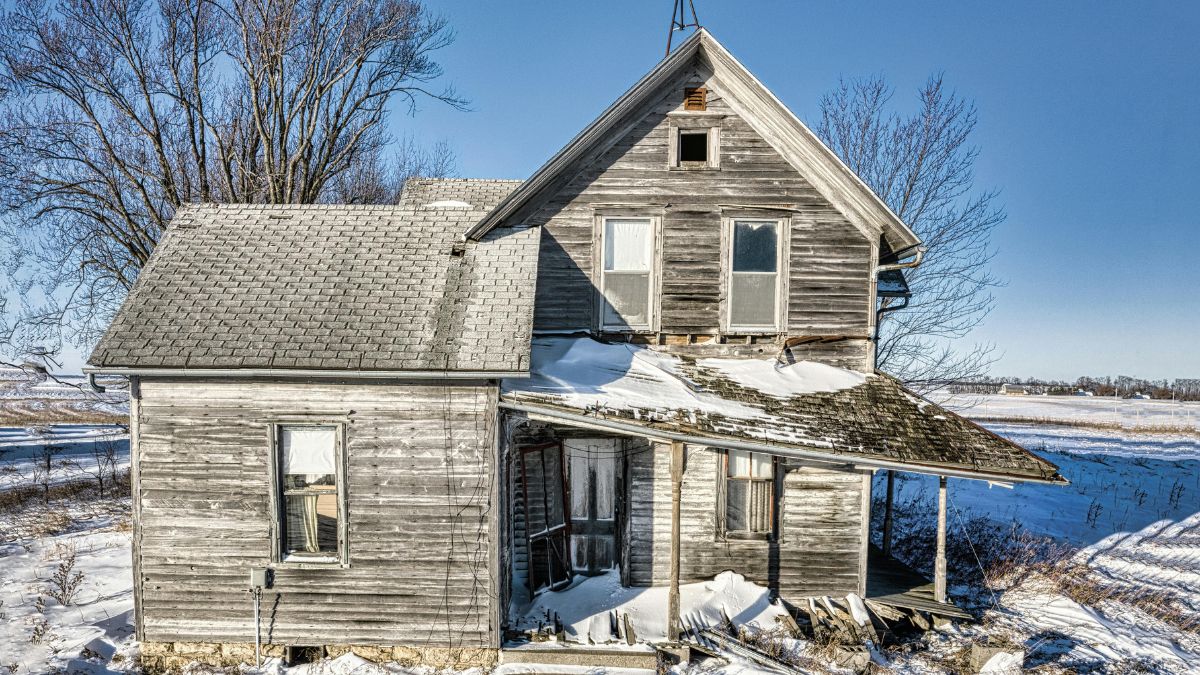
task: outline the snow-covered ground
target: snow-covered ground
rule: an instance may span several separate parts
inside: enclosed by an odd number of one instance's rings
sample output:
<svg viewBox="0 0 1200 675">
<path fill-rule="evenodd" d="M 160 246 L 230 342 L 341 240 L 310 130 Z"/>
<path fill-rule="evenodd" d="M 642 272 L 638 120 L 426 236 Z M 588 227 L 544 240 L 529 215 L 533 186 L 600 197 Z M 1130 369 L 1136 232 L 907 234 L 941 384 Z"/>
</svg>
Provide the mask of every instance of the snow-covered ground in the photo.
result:
<svg viewBox="0 0 1200 675">
<path fill-rule="evenodd" d="M 0 489 L 43 483 L 58 484 L 72 480 L 94 478 L 98 470 L 110 474 L 127 470 L 129 465 L 129 437 L 126 427 L 115 425 L 81 424 L 60 424 L 23 427 L 0 427 Z M 47 473 L 47 459 L 50 467 Z"/>
<path fill-rule="evenodd" d="M 1080 397 L 992 396 L 964 413 L 977 419 L 1046 420 L 1041 424 L 988 421 L 984 425 L 1057 463 L 1072 484 L 1064 487 L 1017 484 L 1010 489 L 981 482 L 951 479 L 949 486 L 949 538 L 963 537 L 962 525 L 981 515 L 1001 524 L 1019 523 L 1029 534 L 1048 537 L 1080 548 L 1067 562 L 1086 602 L 1080 603 L 1055 575 L 1033 575 L 982 601 L 986 608 L 981 626 L 954 627 L 930 634 L 925 649 L 898 658 L 891 665 L 900 673 L 940 672 L 942 658 L 987 635 L 1002 634 L 1028 650 L 1026 665 L 1070 672 L 1137 672 L 1192 673 L 1200 662 L 1200 620 L 1175 626 L 1143 610 L 1153 609 L 1159 616 L 1200 617 L 1200 435 L 1186 430 L 1200 415 L 1200 404 L 1151 401 L 1115 401 Z M 903 475 L 897 484 L 897 504 L 930 502 L 937 484 L 933 478 Z"/>
</svg>

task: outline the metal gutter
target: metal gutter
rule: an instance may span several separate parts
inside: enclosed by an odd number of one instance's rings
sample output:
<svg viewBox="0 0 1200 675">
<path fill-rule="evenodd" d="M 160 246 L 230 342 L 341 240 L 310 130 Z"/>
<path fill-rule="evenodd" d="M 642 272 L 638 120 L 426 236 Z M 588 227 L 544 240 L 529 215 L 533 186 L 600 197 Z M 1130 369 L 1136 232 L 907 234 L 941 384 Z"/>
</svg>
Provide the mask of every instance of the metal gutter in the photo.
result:
<svg viewBox="0 0 1200 675">
<path fill-rule="evenodd" d="M 522 379 L 530 377 L 528 371 L 478 371 L 408 370 L 380 371 L 342 370 L 323 370 L 256 368 L 147 368 L 125 367 L 98 367 L 88 366 L 83 368 L 83 372 L 90 375 L 97 374 L 136 376 L 195 378 L 203 377 L 216 378 L 228 377 L 232 378 L 247 377 L 340 379 L 446 379 L 467 380 L 490 379 Z"/>
<path fill-rule="evenodd" d="M 932 475 L 996 482 L 1023 482 L 1062 485 L 1069 484 L 1066 480 L 1057 480 L 997 473 L 970 471 L 919 464 L 912 464 L 858 456 L 850 456 L 816 450 L 734 440 L 726 437 L 702 436 L 665 430 L 622 421 L 596 417 L 535 405 L 501 400 L 498 404 L 500 408 L 546 418 L 550 421 L 568 422 L 579 426 L 622 434 L 737 450 L 765 453 L 783 457 L 853 465 L 879 469 L 890 469 Z"/>
</svg>

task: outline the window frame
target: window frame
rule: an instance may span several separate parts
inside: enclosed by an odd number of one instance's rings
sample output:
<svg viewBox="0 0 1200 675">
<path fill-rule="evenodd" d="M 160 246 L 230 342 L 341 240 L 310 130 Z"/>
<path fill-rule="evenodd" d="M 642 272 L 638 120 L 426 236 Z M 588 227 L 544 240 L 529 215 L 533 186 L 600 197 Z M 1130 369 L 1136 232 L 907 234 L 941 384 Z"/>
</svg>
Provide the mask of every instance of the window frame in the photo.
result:
<svg viewBox="0 0 1200 675">
<path fill-rule="evenodd" d="M 269 530 L 271 568 L 325 569 L 350 567 L 348 532 L 348 517 L 346 445 L 347 423 L 343 420 L 333 420 L 325 418 L 298 417 L 273 420 L 267 424 L 270 516 Z M 284 550 L 285 520 L 286 516 L 285 495 L 287 491 L 282 482 L 283 456 L 281 437 L 283 427 L 334 427 L 334 460 L 337 508 L 338 513 L 337 536 L 338 540 L 336 554 L 287 554 Z"/>
<path fill-rule="evenodd" d="M 791 222 L 790 218 L 769 213 L 741 213 L 734 215 L 722 215 L 720 317 L 721 329 L 724 334 L 753 335 L 781 334 L 787 332 L 787 306 L 790 271 L 790 238 Z M 775 312 L 773 325 L 737 325 L 732 322 L 732 299 L 734 274 L 753 274 L 733 271 L 735 225 L 740 222 L 774 222 L 777 231 L 776 244 L 776 257 Z"/>
<path fill-rule="evenodd" d="M 642 209 L 607 211 L 595 215 L 593 239 L 593 285 L 596 291 L 593 307 L 593 325 L 596 331 L 602 333 L 653 333 L 659 330 L 660 311 L 662 219 L 661 210 L 652 214 Z M 611 220 L 648 220 L 650 227 L 650 267 L 648 274 L 647 320 L 645 324 L 631 325 L 609 325 L 605 323 L 606 290 L 605 249 L 605 239 L 606 223 Z"/>
<path fill-rule="evenodd" d="M 667 164 L 670 170 L 720 170 L 721 128 L 717 121 L 720 117 L 707 112 L 689 111 L 685 113 L 676 113 L 670 117 Z M 698 134 L 707 133 L 707 157 L 705 162 L 694 161 L 686 162 L 680 161 L 680 137 L 684 134 Z"/>
<path fill-rule="evenodd" d="M 718 541 L 759 541 L 780 542 L 779 525 L 781 520 L 780 485 L 780 462 L 778 457 L 769 454 L 771 462 L 771 475 L 770 479 L 740 478 L 729 477 L 730 449 L 720 449 L 720 457 L 716 479 L 718 483 L 718 496 L 716 514 L 716 531 Z M 732 480 L 767 483 L 770 487 L 770 494 L 768 498 L 770 509 L 768 516 L 770 527 L 768 531 L 758 532 L 747 530 L 729 530 L 727 517 L 728 499 L 728 483 Z M 755 453 L 746 451 L 751 455 L 768 453 Z"/>
</svg>

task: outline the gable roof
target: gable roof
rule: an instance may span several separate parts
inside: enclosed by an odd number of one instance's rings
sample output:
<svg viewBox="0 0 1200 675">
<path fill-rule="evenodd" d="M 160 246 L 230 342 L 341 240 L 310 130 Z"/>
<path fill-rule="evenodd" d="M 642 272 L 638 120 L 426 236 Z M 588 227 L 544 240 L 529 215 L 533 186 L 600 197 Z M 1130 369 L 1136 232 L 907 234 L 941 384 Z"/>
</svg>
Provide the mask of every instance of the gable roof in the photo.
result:
<svg viewBox="0 0 1200 675">
<path fill-rule="evenodd" d="M 906 390 L 898 381 L 884 374 L 867 375 L 817 363 L 779 364 L 773 359 L 694 358 L 627 344 L 606 344 L 587 338 L 543 338 L 533 340 L 531 378 L 502 382 L 501 407 L 550 418 L 563 424 L 586 426 L 718 447 L 737 448 L 797 458 L 989 480 L 1065 483 L 1056 466 L 1013 443 Z"/>
<path fill-rule="evenodd" d="M 464 377 L 492 374 L 520 375 L 528 369 L 539 230 L 498 228 L 478 242 L 459 243 L 461 231 L 481 217 L 483 209 L 396 206 L 198 205 L 181 208 L 112 324 L 89 358 L 92 371 L 137 372 L 152 369 L 191 374 L 289 374 L 344 376 L 348 370 L 367 376 Z"/>
<path fill-rule="evenodd" d="M 721 83 L 728 91 L 728 104 L 774 148 L 820 193 L 864 233 L 874 237 L 881 233 L 893 251 L 912 249 L 921 242 L 916 234 L 851 170 L 771 92 L 739 62 L 705 29 L 700 28 L 631 88 L 475 225 L 466 231 L 465 238 L 474 239 L 504 223 L 523 206 L 553 184 L 556 178 L 604 140 L 629 113 L 639 108 L 658 92 L 659 88 L 688 66 L 696 56 L 708 59 Z"/>
</svg>

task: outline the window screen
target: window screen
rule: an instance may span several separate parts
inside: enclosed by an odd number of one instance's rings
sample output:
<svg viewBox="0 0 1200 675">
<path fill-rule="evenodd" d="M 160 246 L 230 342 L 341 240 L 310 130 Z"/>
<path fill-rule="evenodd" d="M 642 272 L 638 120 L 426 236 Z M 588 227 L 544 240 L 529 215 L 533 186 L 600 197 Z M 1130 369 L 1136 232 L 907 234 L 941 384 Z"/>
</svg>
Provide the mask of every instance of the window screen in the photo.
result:
<svg viewBox="0 0 1200 675">
<path fill-rule="evenodd" d="M 730 534 L 768 534 L 772 531 L 774 479 L 772 457 L 766 454 L 729 450 L 727 454 L 727 463 L 725 501 L 725 531 Z"/>
<path fill-rule="evenodd" d="M 602 288 L 604 301 L 602 323 L 604 328 L 649 328 L 650 320 L 651 277 L 653 246 L 653 227 L 651 219 L 605 219 L 602 236 L 603 240 L 603 255 Z"/>
<path fill-rule="evenodd" d="M 779 221 L 763 221 L 737 220 L 733 224 L 729 297 L 730 325 L 731 329 L 744 328 L 774 328 L 777 324 L 778 269 L 779 251 Z"/>
<path fill-rule="evenodd" d="M 336 555 L 339 551 L 338 540 L 339 497 L 336 458 L 337 427 L 331 426 L 280 426 L 278 444 L 280 455 L 280 467 L 283 511 L 282 550 L 284 557 L 309 555 L 326 556 Z"/>
</svg>

